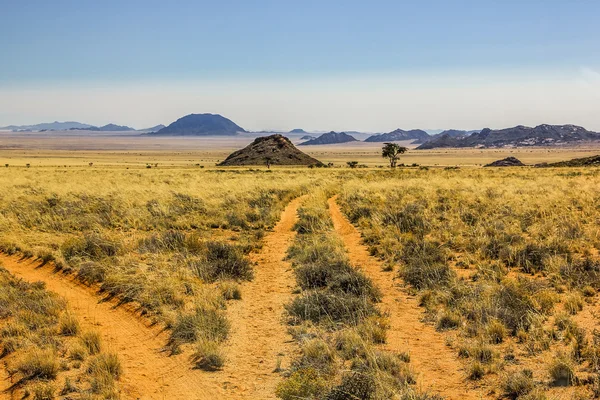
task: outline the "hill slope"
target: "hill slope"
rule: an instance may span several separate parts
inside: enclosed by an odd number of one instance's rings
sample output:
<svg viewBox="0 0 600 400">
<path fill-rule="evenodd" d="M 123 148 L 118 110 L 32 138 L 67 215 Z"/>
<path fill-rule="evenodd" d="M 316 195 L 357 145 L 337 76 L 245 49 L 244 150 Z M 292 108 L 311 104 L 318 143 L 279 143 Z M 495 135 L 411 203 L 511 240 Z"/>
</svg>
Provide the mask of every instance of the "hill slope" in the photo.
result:
<svg viewBox="0 0 600 400">
<path fill-rule="evenodd" d="M 546 163 L 536 164 L 535 167 L 579 167 L 596 166 L 600 166 L 600 155 L 595 156 L 573 159 L 571 160 L 552 163 Z"/>
<path fill-rule="evenodd" d="M 248 146 L 231 154 L 222 162 L 218 165 L 225 166 L 264 165 L 269 161 L 273 165 L 305 165 L 320 164 L 320 162 L 299 150 L 293 145 L 289 139 L 279 134 L 257 138 Z"/>
<path fill-rule="evenodd" d="M 336 132 L 332 131 L 324 134 L 318 137 L 299 144 L 300 145 L 322 145 L 331 144 L 344 143 L 358 141 L 354 137 L 343 132 Z"/>
<path fill-rule="evenodd" d="M 416 148 L 418 149 L 430 149 L 444 147 L 508 147 L 541 146 L 560 145 L 595 140 L 600 140 L 600 134 L 589 131 L 582 127 L 574 125 L 550 125 L 544 124 L 533 128 L 520 125 L 515 127 L 498 130 L 484 129 L 480 132 L 476 132 L 464 137 L 454 137 L 447 133 L 431 140 Z"/>
<path fill-rule="evenodd" d="M 217 135 L 232 136 L 246 131 L 232 121 L 220 115 L 207 113 L 205 114 L 191 114 L 183 117 L 172 123 L 168 126 L 152 134 L 157 135 L 191 135 L 204 136 Z"/>
<path fill-rule="evenodd" d="M 157 132 L 162 129 L 165 128 L 165 125 L 161 124 L 155 126 L 143 129 L 137 130 L 140 132 Z"/>
<path fill-rule="evenodd" d="M 398 141 L 413 140 L 426 141 L 430 139 L 430 135 L 426 132 L 422 130 L 417 129 L 406 131 L 401 129 L 397 129 L 391 132 L 371 136 L 364 141 L 367 142 L 389 142 Z"/>
</svg>

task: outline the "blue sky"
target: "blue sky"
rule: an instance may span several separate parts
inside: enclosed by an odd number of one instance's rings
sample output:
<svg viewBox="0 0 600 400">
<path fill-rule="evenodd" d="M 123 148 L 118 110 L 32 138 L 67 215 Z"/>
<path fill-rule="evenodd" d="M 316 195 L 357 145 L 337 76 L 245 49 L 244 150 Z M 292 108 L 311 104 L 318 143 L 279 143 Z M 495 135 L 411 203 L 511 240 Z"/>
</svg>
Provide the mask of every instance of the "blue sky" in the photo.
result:
<svg viewBox="0 0 600 400">
<path fill-rule="evenodd" d="M 168 109 L 182 87 L 193 87 L 207 96 L 194 104 L 211 109 L 209 97 L 223 89 L 232 96 L 238 95 L 231 84 L 253 90 L 256 97 L 311 96 L 317 102 L 343 89 L 360 87 L 363 95 L 375 99 L 381 90 L 394 99 L 388 88 L 397 87 L 398 97 L 408 88 L 423 104 L 424 111 L 435 112 L 441 105 L 428 106 L 424 93 L 430 95 L 437 79 L 439 90 L 463 88 L 466 97 L 474 88 L 493 87 L 506 80 L 514 86 L 541 79 L 551 85 L 568 80 L 585 81 L 596 91 L 596 72 L 600 66 L 600 2 L 555 0 L 453 1 L 172 1 L 12 1 L 0 0 L 0 94 L 20 95 L 13 102 L 1 103 L 0 124 L 34 122 L 51 116 L 44 111 L 44 104 L 27 109 L 31 99 L 22 95 L 28 91 L 49 97 L 61 93 L 76 103 L 92 87 L 98 90 L 136 90 L 157 86 Z M 64 112 L 51 106 L 52 116 L 74 119 L 91 118 L 98 123 L 111 119 L 111 104 L 83 116 L 69 114 L 66 103 Z M 492 122 L 507 125 L 521 118 L 528 122 L 538 117 L 497 115 Z M 410 120 L 411 124 L 428 128 L 453 121 L 433 120 Z M 145 124 L 141 107 L 132 111 L 128 123 Z M 294 126 L 305 121 L 273 118 L 273 124 Z M 266 128 L 266 117 L 245 123 L 251 128 Z M 167 120 L 181 113 L 173 110 L 153 116 Z M 336 125 L 325 117 L 313 115 L 323 126 Z M 347 124 L 367 129 L 369 124 L 350 119 Z M 486 121 L 457 121 L 469 128 Z M 344 123 L 341 111 L 334 116 L 341 128 Z M 227 112 L 244 115 L 242 111 L 225 106 Z M 274 85 L 281 89 L 269 92 L 260 89 Z M 421 84 L 423 97 L 414 85 L 415 80 Z M 394 124 L 390 115 L 389 126 L 402 125 L 402 119 Z M 327 104 L 323 103 L 318 108 L 327 113 Z M 564 119 L 578 116 L 567 112 Z M 371 126 L 375 130 L 386 129 L 382 126 Z M 591 123 L 585 116 L 580 123 Z M 306 94 L 307 84 L 314 89 Z M 195 112 L 209 111 L 191 107 Z M 148 124 L 156 122 L 146 116 Z"/>
</svg>

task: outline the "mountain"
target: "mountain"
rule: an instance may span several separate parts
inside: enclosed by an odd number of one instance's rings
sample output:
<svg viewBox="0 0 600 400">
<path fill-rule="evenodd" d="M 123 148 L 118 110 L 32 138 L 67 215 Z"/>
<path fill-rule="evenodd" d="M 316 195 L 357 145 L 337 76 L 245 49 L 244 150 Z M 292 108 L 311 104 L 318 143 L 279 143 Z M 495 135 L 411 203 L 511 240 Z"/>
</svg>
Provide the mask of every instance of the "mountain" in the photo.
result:
<svg viewBox="0 0 600 400">
<path fill-rule="evenodd" d="M 307 135 L 305 135 L 301 137 L 300 140 L 304 140 L 306 141 L 310 140 L 315 139 L 315 136 Z"/>
<path fill-rule="evenodd" d="M 168 126 L 151 134 L 158 135 L 190 135 L 199 136 L 222 135 L 226 135 L 230 136 L 235 135 L 241 132 L 246 132 L 245 130 L 230 120 L 220 115 L 207 113 L 205 114 L 191 114 L 183 117 L 172 123 Z"/>
<path fill-rule="evenodd" d="M 0 127 L 0 130 L 9 130 L 13 131 L 25 130 L 36 131 L 61 130 L 80 129 L 92 127 L 92 125 L 82 123 L 74 121 L 70 121 L 60 122 L 56 121 L 49 123 L 43 123 L 32 125 L 24 125 L 20 126 L 12 125 L 4 127 Z"/>
<path fill-rule="evenodd" d="M 310 165 L 321 164 L 319 161 L 309 156 L 296 148 L 289 139 L 279 134 L 257 138 L 248 146 L 229 155 L 219 166 L 266 165 L 268 161 L 271 165 Z"/>
<path fill-rule="evenodd" d="M 436 134 L 431 135 L 426 139 L 415 140 L 412 144 L 421 144 L 433 140 L 442 136 L 447 135 L 452 138 L 464 137 L 476 132 L 481 132 L 477 130 L 468 131 L 464 130 L 448 129 L 450 130 L 444 130 Z"/>
<path fill-rule="evenodd" d="M 162 129 L 166 127 L 164 126 L 166 125 L 161 124 L 148 128 L 137 130 L 140 132 L 157 132 Z"/>
<path fill-rule="evenodd" d="M 331 131 L 331 132 L 323 134 L 317 138 L 309 140 L 305 142 L 300 143 L 299 145 L 319 145 L 334 144 L 351 142 L 358 141 L 354 137 L 343 132 L 337 132 Z"/>
<path fill-rule="evenodd" d="M 427 132 L 417 129 L 406 131 L 401 129 L 397 129 L 392 132 L 374 135 L 366 139 L 365 142 L 391 142 L 395 141 L 418 140 L 427 140 L 431 137 Z"/>
<path fill-rule="evenodd" d="M 482 130 L 463 137 L 453 137 L 448 133 L 435 138 L 417 147 L 417 149 L 430 149 L 444 147 L 454 147 L 458 148 L 469 147 L 509 147 L 542 146 L 561 145 L 580 142 L 596 140 L 600 140 L 600 134 L 589 131 L 582 127 L 574 125 L 553 125 L 543 124 L 533 128 L 520 125 L 515 127 L 498 130 L 492 130 L 488 128 Z"/>
<path fill-rule="evenodd" d="M 295 134 L 299 134 L 308 133 L 302 129 L 298 128 L 294 129 L 293 129 L 288 133 Z"/>
</svg>

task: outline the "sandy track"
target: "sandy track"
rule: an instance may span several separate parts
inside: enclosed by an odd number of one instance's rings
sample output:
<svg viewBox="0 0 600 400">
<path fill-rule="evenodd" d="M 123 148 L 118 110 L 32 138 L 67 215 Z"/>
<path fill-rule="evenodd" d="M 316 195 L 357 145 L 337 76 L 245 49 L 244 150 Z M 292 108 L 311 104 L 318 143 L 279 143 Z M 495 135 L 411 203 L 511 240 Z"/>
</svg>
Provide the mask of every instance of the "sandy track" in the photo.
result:
<svg viewBox="0 0 600 400">
<path fill-rule="evenodd" d="M 382 311 L 389 313 L 390 323 L 385 349 L 392 351 L 410 351 L 411 363 L 418 376 L 417 383 L 420 388 L 438 393 L 449 399 L 479 399 L 486 396 L 475 389 L 470 389 L 465 376 L 464 368 L 456 356 L 454 351 L 447 347 L 443 336 L 436 332 L 434 328 L 421 322 L 423 313 L 415 298 L 409 296 L 398 288 L 394 280 L 394 272 L 382 272 L 382 263 L 370 255 L 367 247 L 362 244 L 361 234 L 343 215 L 336 201 L 337 196 L 329 199 L 328 203 L 335 230 L 341 237 L 348 251 L 351 263 L 364 271 L 382 291 L 383 296 L 381 306 Z"/>
<path fill-rule="evenodd" d="M 102 302 L 90 288 L 79 283 L 69 276 L 54 272 L 53 268 L 47 266 L 41 267 L 38 262 L 27 260 L 22 261 L 14 257 L 1 256 L 5 268 L 14 275 L 30 282 L 39 281 L 45 282 L 48 289 L 60 295 L 68 302 L 70 310 L 78 317 L 83 329 L 92 329 L 101 333 L 104 343 L 109 350 L 117 352 L 123 366 L 124 372 L 121 382 L 122 398 L 129 399 L 207 399 L 222 398 L 217 391 L 207 384 L 206 373 L 192 368 L 188 356 L 184 354 L 170 357 L 163 350 L 168 336 L 157 327 L 149 327 L 143 318 L 139 318 L 125 308 L 117 307 L 111 302 Z"/>
<path fill-rule="evenodd" d="M 232 324 L 232 332 L 225 348 L 228 360 L 224 369 L 213 376 L 221 385 L 226 392 L 227 398 L 260 399 L 275 399 L 275 389 L 281 378 L 281 374 L 274 372 L 279 358 L 283 368 L 288 367 L 295 348 L 292 337 L 287 332 L 287 327 L 284 320 L 284 305 L 290 300 L 295 283 L 290 263 L 284 260 L 288 248 L 295 237 L 295 233 L 292 229 L 297 219 L 297 210 L 304 197 L 300 197 L 290 202 L 283 212 L 280 220 L 273 230 L 266 235 L 262 249 L 251 256 L 256 265 L 254 269 L 255 275 L 253 281 L 242 284 L 242 301 L 231 302 L 228 308 L 228 318 Z"/>
</svg>

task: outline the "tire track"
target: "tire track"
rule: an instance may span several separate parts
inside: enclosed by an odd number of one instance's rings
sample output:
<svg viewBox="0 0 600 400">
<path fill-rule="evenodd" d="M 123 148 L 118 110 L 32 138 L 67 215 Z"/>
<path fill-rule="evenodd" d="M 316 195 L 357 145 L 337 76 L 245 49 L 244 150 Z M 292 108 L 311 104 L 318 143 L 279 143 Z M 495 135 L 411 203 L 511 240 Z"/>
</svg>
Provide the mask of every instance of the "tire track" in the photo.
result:
<svg viewBox="0 0 600 400">
<path fill-rule="evenodd" d="M 328 203 L 335 230 L 342 239 L 348 252 L 351 263 L 363 270 L 381 291 L 383 295 L 381 305 L 382 311 L 389 314 L 390 327 L 384 349 L 391 351 L 409 351 L 412 365 L 418 375 L 417 384 L 423 389 L 438 393 L 449 399 L 479 399 L 484 397 L 479 391 L 468 387 L 462 363 L 458 360 L 454 352 L 446 345 L 444 337 L 437 332 L 433 327 L 422 323 L 423 313 L 415 298 L 409 296 L 398 288 L 393 273 L 383 271 L 383 264 L 369 254 L 367 247 L 362 244 L 362 238 L 360 232 L 348 221 L 342 213 L 335 197 L 329 199 Z"/>
</svg>

